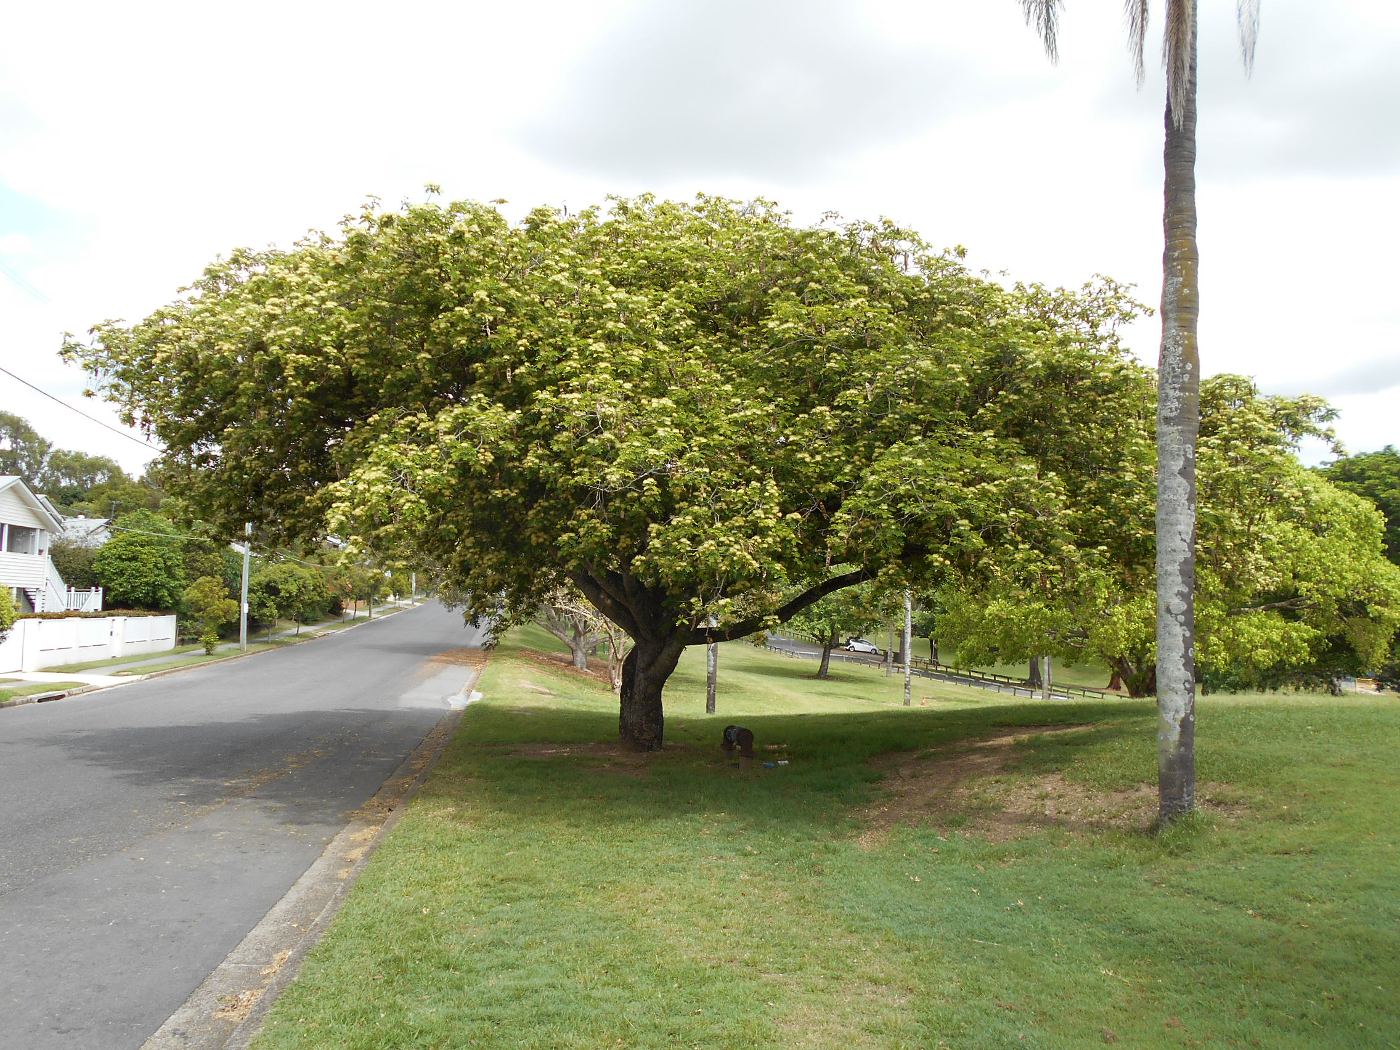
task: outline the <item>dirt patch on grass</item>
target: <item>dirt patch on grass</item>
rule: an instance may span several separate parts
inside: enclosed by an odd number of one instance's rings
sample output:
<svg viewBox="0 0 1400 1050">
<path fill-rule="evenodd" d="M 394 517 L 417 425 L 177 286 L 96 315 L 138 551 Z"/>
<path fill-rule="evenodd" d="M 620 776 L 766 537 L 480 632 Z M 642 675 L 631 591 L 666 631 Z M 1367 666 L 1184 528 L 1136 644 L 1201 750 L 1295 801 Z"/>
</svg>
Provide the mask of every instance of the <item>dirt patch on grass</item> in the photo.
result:
<svg viewBox="0 0 1400 1050">
<path fill-rule="evenodd" d="M 1001 776 L 1014 770 L 1017 743 L 1042 735 L 1088 731 L 1093 725 L 1007 726 L 991 736 L 929 751 L 881 756 L 875 763 L 885 774 L 883 785 L 889 793 L 862 813 L 866 826 L 858 840 L 863 849 L 875 849 L 898 826 L 954 827 L 993 841 L 1006 841 L 1050 827 L 1081 831 L 1148 830 L 1157 816 L 1157 786 L 1148 782 L 1122 790 L 1102 790 L 1067 778 L 1057 770 L 1025 776 Z M 1228 798 L 1225 785 L 1198 785 L 1197 801 L 1201 809 L 1230 820 L 1246 808 L 1240 800 Z"/>
<path fill-rule="evenodd" d="M 895 826 L 945 825 L 967 817 L 978 792 L 986 789 L 986 781 L 1010 767 L 1014 756 L 1013 745 L 1037 735 L 1082 731 L 1091 727 L 1083 725 L 1006 726 L 990 736 L 926 752 L 900 753 L 878 757 L 874 764 L 884 775 L 883 785 L 888 794 L 861 813 L 866 827 L 858 839 L 862 848 L 872 849 L 881 844 Z"/>
<path fill-rule="evenodd" d="M 463 647 L 444 651 L 436 654 L 429 658 L 429 663 L 435 663 L 478 668 L 484 666 L 488 655 L 485 650 L 478 648 L 467 648 Z"/>
<path fill-rule="evenodd" d="M 636 777 L 647 776 L 656 752 L 639 752 L 617 743 L 592 742 L 572 744 L 540 742 L 536 743 L 512 745 L 505 753 L 511 756 L 543 761 L 581 759 L 588 765 L 605 772 Z M 667 752 L 678 750 L 675 746 L 668 746 Z"/>
</svg>

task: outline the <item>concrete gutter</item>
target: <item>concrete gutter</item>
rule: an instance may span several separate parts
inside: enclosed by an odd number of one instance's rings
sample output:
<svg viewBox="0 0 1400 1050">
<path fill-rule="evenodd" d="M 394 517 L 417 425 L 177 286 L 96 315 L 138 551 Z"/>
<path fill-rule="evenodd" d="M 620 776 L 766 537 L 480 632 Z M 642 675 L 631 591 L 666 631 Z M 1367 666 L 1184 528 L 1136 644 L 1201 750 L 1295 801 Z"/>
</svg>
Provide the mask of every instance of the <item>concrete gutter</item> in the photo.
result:
<svg viewBox="0 0 1400 1050">
<path fill-rule="evenodd" d="M 271 1006 L 296 977 L 308 952 L 322 939 L 373 852 L 398 820 L 441 756 L 460 721 L 468 698 L 480 697 L 472 690 L 481 670 L 475 668 L 458 694 L 447 699 L 450 709 L 370 800 L 360 807 L 312 865 L 172 1016 L 143 1045 L 142 1050 L 245 1050 L 257 1034 Z"/>
</svg>

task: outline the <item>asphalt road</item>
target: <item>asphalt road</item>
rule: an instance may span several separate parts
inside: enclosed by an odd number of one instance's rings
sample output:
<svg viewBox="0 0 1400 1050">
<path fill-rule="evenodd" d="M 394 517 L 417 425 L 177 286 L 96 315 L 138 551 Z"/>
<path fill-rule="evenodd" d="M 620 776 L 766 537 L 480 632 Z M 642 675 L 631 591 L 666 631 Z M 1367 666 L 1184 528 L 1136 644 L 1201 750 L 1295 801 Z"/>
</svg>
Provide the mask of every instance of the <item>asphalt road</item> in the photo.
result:
<svg viewBox="0 0 1400 1050">
<path fill-rule="evenodd" d="M 463 627 L 460 615 L 431 604 L 307 644 L 62 701 L 0 710 L 0 1048 L 139 1048 L 312 863 L 356 808 L 368 800 L 448 709 L 447 698 L 464 684 L 468 668 L 432 657 L 479 643 L 479 632 Z"/>
</svg>

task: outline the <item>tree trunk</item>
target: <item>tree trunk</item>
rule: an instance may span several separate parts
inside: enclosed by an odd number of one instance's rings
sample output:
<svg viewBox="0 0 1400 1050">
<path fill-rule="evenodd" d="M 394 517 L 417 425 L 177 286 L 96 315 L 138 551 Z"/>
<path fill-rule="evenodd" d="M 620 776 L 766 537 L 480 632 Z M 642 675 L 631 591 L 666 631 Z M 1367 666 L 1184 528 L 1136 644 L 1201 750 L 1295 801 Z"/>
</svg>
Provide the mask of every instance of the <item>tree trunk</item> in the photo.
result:
<svg viewBox="0 0 1400 1050">
<path fill-rule="evenodd" d="M 1199 303 L 1194 163 L 1196 150 L 1196 0 L 1180 0 L 1191 5 L 1187 87 L 1182 96 L 1179 127 L 1168 101 L 1165 123 L 1164 248 L 1161 312 L 1163 326 L 1158 371 L 1157 447 L 1158 451 L 1158 497 L 1156 518 L 1159 823 L 1164 824 L 1195 808 L 1194 704 L 1194 565 L 1196 497 L 1195 466 L 1199 413 L 1199 356 L 1197 338 Z"/>
<path fill-rule="evenodd" d="M 829 678 L 830 653 L 836 644 L 834 638 L 823 643 L 819 668 L 816 677 L 823 680 Z"/>
<path fill-rule="evenodd" d="M 1106 689 L 1110 691 L 1122 691 L 1124 687 L 1121 674 L 1116 668 L 1111 668 L 1111 677 Z"/>
<path fill-rule="evenodd" d="M 1113 674 L 1131 698 L 1140 698 L 1152 695 L 1156 691 L 1157 681 L 1157 673 L 1154 665 L 1145 661 L 1138 663 L 1126 658 L 1120 658 L 1113 662 Z"/>
<path fill-rule="evenodd" d="M 930 635 L 928 638 L 930 653 L 930 660 L 934 665 L 939 663 L 938 647 L 934 636 Z"/>
<path fill-rule="evenodd" d="M 619 733 L 624 744 L 637 750 L 646 751 L 660 750 L 663 745 L 663 721 L 662 692 L 667 679 L 674 669 L 684 648 L 680 642 L 672 640 L 637 639 L 623 662 L 620 701 Z"/>
<path fill-rule="evenodd" d="M 1039 689 L 1042 685 L 1040 657 L 1031 657 L 1029 661 L 1027 684 L 1031 689 Z"/>
<path fill-rule="evenodd" d="M 588 651 L 597 643 L 594 639 L 575 630 L 572 636 L 567 642 L 571 651 L 572 665 L 574 669 L 583 672 L 588 671 Z"/>
<path fill-rule="evenodd" d="M 717 709 L 717 681 L 718 659 L 718 643 L 710 643 L 706 645 L 707 657 L 706 712 L 706 714 L 715 714 Z"/>
</svg>

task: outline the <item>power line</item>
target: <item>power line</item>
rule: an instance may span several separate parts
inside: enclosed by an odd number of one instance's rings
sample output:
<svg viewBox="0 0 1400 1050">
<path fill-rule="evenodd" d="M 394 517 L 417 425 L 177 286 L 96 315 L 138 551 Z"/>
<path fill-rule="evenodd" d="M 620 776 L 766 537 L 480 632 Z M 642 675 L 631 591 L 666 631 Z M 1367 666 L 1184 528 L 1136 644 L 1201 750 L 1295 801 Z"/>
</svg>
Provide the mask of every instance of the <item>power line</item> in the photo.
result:
<svg viewBox="0 0 1400 1050">
<path fill-rule="evenodd" d="M 165 451 L 159 446 L 153 445 L 146 441 L 117 428 L 81 410 L 33 384 L 0 365 L 0 371 L 11 378 L 34 391 L 93 422 L 117 435 L 156 451 Z"/>
<path fill-rule="evenodd" d="M 109 530 L 185 542 L 209 543 L 218 545 L 220 541 L 192 535 L 183 535 L 155 532 L 124 526 L 110 524 L 106 526 Z M 309 568 L 322 569 L 335 567 L 306 561 L 285 553 L 274 547 L 250 540 L 251 546 L 267 553 L 278 561 L 289 561 Z"/>
<path fill-rule="evenodd" d="M 0 269 L 16 286 L 40 303 L 48 304 L 52 301 L 40 290 L 28 281 L 14 269 L 0 260 Z"/>
</svg>

